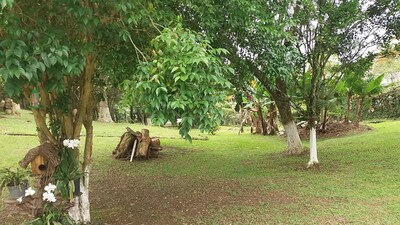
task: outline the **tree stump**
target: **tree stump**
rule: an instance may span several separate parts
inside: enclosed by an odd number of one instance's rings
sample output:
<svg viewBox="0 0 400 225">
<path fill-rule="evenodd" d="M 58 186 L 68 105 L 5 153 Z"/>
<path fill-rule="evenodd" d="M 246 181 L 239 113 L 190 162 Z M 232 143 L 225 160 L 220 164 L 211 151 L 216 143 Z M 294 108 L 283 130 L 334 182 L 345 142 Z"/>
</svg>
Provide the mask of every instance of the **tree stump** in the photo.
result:
<svg viewBox="0 0 400 225">
<path fill-rule="evenodd" d="M 149 135 L 149 130 L 143 128 L 141 132 L 135 132 L 127 126 L 126 130 L 128 130 L 122 135 L 119 143 L 112 153 L 114 158 L 124 160 L 128 160 L 132 161 L 133 158 L 142 158 L 149 159 L 147 158 L 157 157 L 159 153 L 162 149 L 159 138 L 151 138 Z"/>
</svg>

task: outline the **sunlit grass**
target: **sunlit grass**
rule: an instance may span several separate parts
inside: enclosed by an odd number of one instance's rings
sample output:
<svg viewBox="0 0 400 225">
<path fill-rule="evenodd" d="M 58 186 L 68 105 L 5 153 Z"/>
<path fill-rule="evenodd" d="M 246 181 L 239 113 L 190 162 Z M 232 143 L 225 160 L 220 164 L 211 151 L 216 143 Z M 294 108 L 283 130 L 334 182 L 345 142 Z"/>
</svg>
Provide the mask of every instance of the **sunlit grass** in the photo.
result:
<svg viewBox="0 0 400 225">
<path fill-rule="evenodd" d="M 400 59 L 399 57 L 395 58 L 391 57 L 387 57 L 383 58 L 378 58 L 375 62 L 373 66 L 372 71 L 375 74 L 386 74 L 400 72 Z"/>
</svg>

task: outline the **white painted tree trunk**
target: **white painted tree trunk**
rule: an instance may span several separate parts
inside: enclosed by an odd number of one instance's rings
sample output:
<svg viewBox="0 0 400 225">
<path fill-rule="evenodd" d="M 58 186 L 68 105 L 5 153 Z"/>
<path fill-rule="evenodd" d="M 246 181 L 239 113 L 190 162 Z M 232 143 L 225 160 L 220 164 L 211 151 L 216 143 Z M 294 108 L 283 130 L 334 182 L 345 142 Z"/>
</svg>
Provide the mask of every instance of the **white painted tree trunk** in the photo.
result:
<svg viewBox="0 0 400 225">
<path fill-rule="evenodd" d="M 287 146 L 286 154 L 291 155 L 298 155 L 302 153 L 303 152 L 303 148 L 301 140 L 298 133 L 296 125 L 294 122 L 295 121 L 292 121 L 284 125 L 284 127 L 286 135 L 288 147 Z"/>
<path fill-rule="evenodd" d="M 98 121 L 101 122 L 108 123 L 112 123 L 115 121 L 113 121 L 110 113 L 110 109 L 109 109 L 107 101 L 100 101 L 98 107 Z"/>
<path fill-rule="evenodd" d="M 84 169 L 84 175 L 81 179 L 80 186 L 80 192 L 83 193 L 79 196 L 74 198 L 74 201 L 75 205 L 69 210 L 69 214 L 74 221 L 78 223 L 82 223 L 85 224 L 89 223 L 91 219 L 90 216 L 90 212 L 89 191 L 89 183 L 90 171 L 91 167 L 90 165 L 86 165 Z"/>
<path fill-rule="evenodd" d="M 310 167 L 314 165 L 314 164 L 318 164 L 317 151 L 317 142 L 316 131 L 315 127 L 311 127 L 310 132 L 310 160 L 307 165 L 307 167 Z"/>
</svg>

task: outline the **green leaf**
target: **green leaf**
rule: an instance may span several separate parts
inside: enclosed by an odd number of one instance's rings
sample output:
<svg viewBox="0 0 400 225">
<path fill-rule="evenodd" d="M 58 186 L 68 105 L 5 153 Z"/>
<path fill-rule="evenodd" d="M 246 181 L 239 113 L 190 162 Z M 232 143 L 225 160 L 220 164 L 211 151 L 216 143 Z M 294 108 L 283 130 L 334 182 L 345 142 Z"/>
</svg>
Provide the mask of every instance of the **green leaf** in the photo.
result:
<svg viewBox="0 0 400 225">
<path fill-rule="evenodd" d="M 13 49 L 9 49 L 7 50 L 5 56 L 6 54 L 6 58 L 9 58 L 12 54 L 13 56 L 14 52 Z"/>
<path fill-rule="evenodd" d="M 17 47 L 19 48 L 14 49 L 14 55 L 15 55 L 19 58 L 21 58 L 22 54 L 22 52 L 21 48 Z"/>
<path fill-rule="evenodd" d="M 171 73 L 173 73 L 180 68 L 176 66 L 177 67 L 174 67 L 171 71 Z"/>
<path fill-rule="evenodd" d="M 228 70 L 231 74 L 235 74 L 235 70 L 233 68 L 229 67 L 227 68 Z"/>
<path fill-rule="evenodd" d="M 45 72 L 45 68 L 47 68 L 45 66 L 42 62 L 38 62 L 39 67 L 42 72 Z"/>
<path fill-rule="evenodd" d="M 186 81 L 189 77 L 189 75 L 185 74 L 184 74 L 180 76 L 180 78 L 182 81 Z"/>
</svg>

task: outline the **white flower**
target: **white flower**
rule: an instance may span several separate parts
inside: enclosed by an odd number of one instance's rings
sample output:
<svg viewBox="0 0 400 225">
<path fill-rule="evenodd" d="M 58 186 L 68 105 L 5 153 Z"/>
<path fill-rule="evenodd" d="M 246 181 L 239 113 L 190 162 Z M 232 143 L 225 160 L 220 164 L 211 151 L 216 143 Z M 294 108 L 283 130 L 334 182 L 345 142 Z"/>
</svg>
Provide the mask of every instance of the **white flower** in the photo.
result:
<svg viewBox="0 0 400 225">
<path fill-rule="evenodd" d="M 20 203 L 22 203 L 23 197 L 21 197 L 16 200 Z"/>
<path fill-rule="evenodd" d="M 36 192 L 37 191 L 33 190 L 30 186 L 26 191 L 25 189 L 25 197 L 34 195 Z"/>
<path fill-rule="evenodd" d="M 68 146 L 69 142 L 69 140 L 67 139 L 63 141 L 63 144 L 66 148 Z"/>
<path fill-rule="evenodd" d="M 78 147 L 80 143 L 80 140 L 78 139 L 67 139 L 63 141 L 63 144 L 65 147 L 72 148 Z"/>
<path fill-rule="evenodd" d="M 55 185 L 51 183 L 50 183 L 43 189 L 47 192 L 52 192 L 56 189 L 56 185 Z"/>
<path fill-rule="evenodd" d="M 70 148 L 74 148 L 73 142 L 70 140 L 67 147 Z"/>
<path fill-rule="evenodd" d="M 54 202 L 56 202 L 56 199 L 54 193 L 50 192 L 47 192 L 43 193 L 43 201 Z"/>
<path fill-rule="evenodd" d="M 74 147 L 78 147 L 80 143 L 80 140 L 79 139 L 76 139 L 72 140 L 72 142 Z"/>
</svg>

